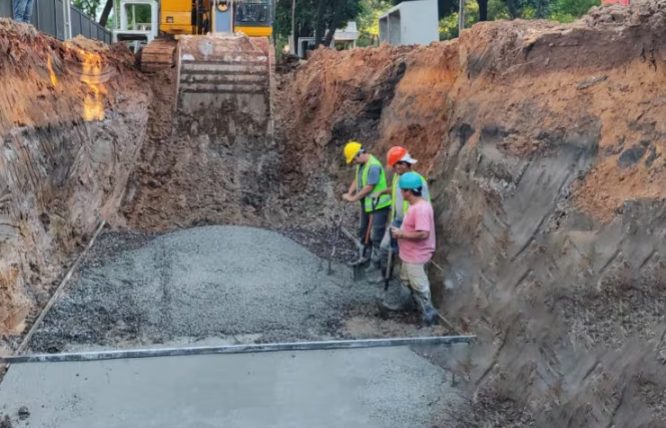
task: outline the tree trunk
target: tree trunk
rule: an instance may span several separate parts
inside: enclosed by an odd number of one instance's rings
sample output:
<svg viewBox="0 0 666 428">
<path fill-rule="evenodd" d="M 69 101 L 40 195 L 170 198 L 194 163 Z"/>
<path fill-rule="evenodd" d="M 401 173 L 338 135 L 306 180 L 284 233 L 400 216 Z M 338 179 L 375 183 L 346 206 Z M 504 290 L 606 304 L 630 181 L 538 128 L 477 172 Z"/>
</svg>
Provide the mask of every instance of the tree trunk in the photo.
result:
<svg viewBox="0 0 666 428">
<path fill-rule="evenodd" d="M 324 33 L 326 26 L 323 18 L 324 12 L 324 5 L 327 0 L 318 0 L 317 8 L 315 18 L 315 46 L 317 49 L 322 42 L 324 37 Z"/>
<path fill-rule="evenodd" d="M 326 47 L 330 47 L 334 37 L 336 29 L 335 21 L 335 17 L 334 15 L 334 19 L 332 19 L 328 26 L 326 36 L 323 42 L 323 43 Z"/>
<path fill-rule="evenodd" d="M 293 51 L 292 52 L 294 55 L 298 55 L 298 38 L 296 34 L 296 18 L 295 20 L 296 12 L 296 0 L 292 0 L 291 20 L 292 30 L 292 47 Z"/>
<path fill-rule="evenodd" d="M 488 0 L 477 0 L 477 1 L 479 8 L 479 21 L 483 22 L 488 21 Z"/>
<path fill-rule="evenodd" d="M 511 18 L 512 19 L 517 19 L 521 17 L 521 11 L 519 5 L 518 5 L 516 0 L 505 0 L 505 3 L 507 6 L 508 11 Z"/>
<path fill-rule="evenodd" d="M 110 13 L 113 8 L 113 6 L 114 0 L 106 0 L 106 3 L 102 12 L 99 22 L 100 25 L 104 27 L 106 26 Z"/>
<path fill-rule="evenodd" d="M 333 16 L 332 16 L 328 26 L 326 37 L 323 44 L 327 47 L 329 47 L 333 41 L 336 29 L 338 19 L 342 12 L 344 6 L 345 0 L 336 0 L 334 7 Z"/>
</svg>

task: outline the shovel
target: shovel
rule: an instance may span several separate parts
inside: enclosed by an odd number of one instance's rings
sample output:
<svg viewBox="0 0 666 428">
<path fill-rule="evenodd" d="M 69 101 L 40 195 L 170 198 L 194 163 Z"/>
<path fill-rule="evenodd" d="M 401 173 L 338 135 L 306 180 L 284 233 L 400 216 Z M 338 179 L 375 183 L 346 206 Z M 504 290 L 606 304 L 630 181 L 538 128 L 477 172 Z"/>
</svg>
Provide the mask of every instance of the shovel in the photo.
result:
<svg viewBox="0 0 666 428">
<path fill-rule="evenodd" d="M 388 290 L 393 274 L 394 269 L 393 262 L 393 253 L 392 236 L 390 237 L 387 264 L 384 283 L 384 287 L 383 291 L 381 295 L 377 297 L 377 304 L 379 311 L 380 316 L 383 318 L 387 318 L 390 311 L 397 311 L 399 308 L 390 307 L 385 304 L 385 300 Z M 391 233 L 389 230 L 389 234 Z"/>
<path fill-rule="evenodd" d="M 328 261 L 328 268 L 327 273 L 329 276 L 333 274 L 332 263 L 336 253 L 337 245 L 341 231 L 343 219 L 343 215 L 340 215 L 335 230 L 335 235 L 334 239 L 331 253 L 330 257 Z"/>
</svg>

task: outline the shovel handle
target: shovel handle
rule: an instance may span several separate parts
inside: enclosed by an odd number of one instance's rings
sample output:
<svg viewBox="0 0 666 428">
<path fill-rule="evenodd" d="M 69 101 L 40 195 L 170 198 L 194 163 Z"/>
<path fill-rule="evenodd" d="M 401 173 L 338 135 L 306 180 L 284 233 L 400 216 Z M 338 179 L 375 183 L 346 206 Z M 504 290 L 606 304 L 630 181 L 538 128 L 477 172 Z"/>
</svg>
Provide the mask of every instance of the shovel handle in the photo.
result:
<svg viewBox="0 0 666 428">
<path fill-rule="evenodd" d="M 393 249 L 392 240 L 392 233 L 390 228 L 388 232 L 389 234 L 389 247 L 387 263 L 385 278 L 384 291 L 386 293 L 389 287 L 390 280 L 392 279 L 394 269 L 393 262 L 394 253 Z"/>
<path fill-rule="evenodd" d="M 373 224 L 374 217 L 374 213 L 378 204 L 379 204 L 379 198 L 372 198 L 372 209 L 368 225 L 366 232 L 365 241 L 364 243 L 366 247 L 370 244 L 370 236 Z"/>
</svg>

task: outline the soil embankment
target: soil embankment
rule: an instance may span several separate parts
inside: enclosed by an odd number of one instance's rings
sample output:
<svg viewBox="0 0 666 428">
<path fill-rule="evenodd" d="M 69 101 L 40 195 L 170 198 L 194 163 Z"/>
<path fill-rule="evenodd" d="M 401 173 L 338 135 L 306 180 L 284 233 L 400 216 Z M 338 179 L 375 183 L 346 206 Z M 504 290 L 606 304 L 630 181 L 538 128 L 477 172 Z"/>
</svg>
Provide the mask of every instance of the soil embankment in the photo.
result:
<svg viewBox="0 0 666 428">
<path fill-rule="evenodd" d="M 582 20 L 568 27 L 536 20 L 477 24 L 458 40 L 425 47 L 385 47 L 344 52 L 317 51 L 306 65 L 281 79 L 276 101 L 277 138 L 239 145 L 214 131 L 172 136 L 173 76 L 162 72 L 151 84 L 155 102 L 148 109 L 149 91 L 132 67 L 127 51 L 93 45 L 61 44 L 5 22 L 0 30 L 0 45 L 10 54 L 0 57 L 0 130 L 4 138 L 0 164 L 0 320 L 4 333 L 19 335 L 31 310 L 38 308 L 66 258 L 78 248 L 102 216 L 115 214 L 140 148 L 141 153 L 116 224 L 151 232 L 211 223 L 280 226 L 326 227 L 330 213 L 342 213 L 337 196 L 345 191 L 352 174 L 342 161 L 341 149 L 349 139 L 360 140 L 379 157 L 393 144 L 405 144 L 420 161 L 418 168 L 431 181 L 438 223 L 438 249 L 434 258 L 445 272 L 430 271 L 435 295 L 447 318 L 479 336 L 478 345 L 449 364 L 469 391 L 469 408 L 443 416 L 442 426 L 655 427 L 665 426 L 666 292 L 664 260 L 666 227 L 664 140 L 666 109 L 666 18 L 666 3 L 649 1 L 626 8 L 617 5 L 594 9 Z M 148 138 L 141 147 L 149 113 Z"/>
<path fill-rule="evenodd" d="M 319 50 L 307 64 L 282 81 L 284 159 L 282 172 L 285 185 L 300 190 L 290 204 L 303 212 L 314 198 L 335 208 L 334 195 L 343 193 L 351 175 L 342 162 L 341 149 L 348 140 L 360 140 L 379 157 L 393 144 L 405 144 L 420 161 L 417 169 L 427 175 L 434 193 L 438 228 L 438 248 L 435 259 L 446 271 L 431 270 L 434 292 L 445 314 L 480 337 L 472 352 L 453 365 L 469 383 L 471 412 L 454 416 L 460 425 L 479 426 L 492 419 L 492 426 L 587 427 L 663 427 L 666 379 L 664 375 L 666 287 L 664 283 L 666 167 L 663 158 L 666 129 L 661 119 L 666 113 L 666 50 L 661 42 L 666 36 L 664 2 L 646 2 L 627 8 L 616 6 L 598 8 L 573 26 L 537 21 L 482 23 L 464 32 L 461 39 L 424 47 L 386 47 L 340 52 Z"/>
<path fill-rule="evenodd" d="M 36 32 L 33 27 L 0 19 L 0 133 L 2 148 L 0 160 L 0 334 L 11 348 L 15 346 L 28 321 L 48 299 L 51 288 L 68 263 L 70 256 L 79 252 L 102 219 L 116 212 L 145 133 L 146 107 L 150 98 L 143 79 L 133 68 L 133 57 L 126 49 L 118 47 L 109 48 L 83 39 L 76 39 L 64 44 Z"/>
</svg>

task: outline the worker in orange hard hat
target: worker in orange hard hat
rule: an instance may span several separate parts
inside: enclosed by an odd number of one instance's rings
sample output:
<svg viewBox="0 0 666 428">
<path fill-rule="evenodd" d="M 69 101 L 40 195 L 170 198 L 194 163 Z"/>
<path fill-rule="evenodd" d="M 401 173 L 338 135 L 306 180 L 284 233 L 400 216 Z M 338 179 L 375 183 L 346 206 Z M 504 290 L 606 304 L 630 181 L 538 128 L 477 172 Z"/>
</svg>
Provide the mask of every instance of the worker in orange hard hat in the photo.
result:
<svg viewBox="0 0 666 428">
<path fill-rule="evenodd" d="M 344 148 L 343 153 L 347 164 L 356 164 L 355 178 L 352 182 L 347 193 L 342 196 L 345 201 L 360 203 L 361 211 L 359 231 L 359 236 L 364 245 L 364 255 L 354 264 L 365 265 L 371 258 L 375 259 L 379 251 L 379 245 L 387 228 L 391 202 L 390 191 L 386 192 L 388 188 L 384 169 L 380 161 L 365 151 L 361 144 L 357 142 L 349 142 Z M 371 198 L 375 193 L 377 198 Z"/>
<path fill-rule="evenodd" d="M 394 172 L 392 179 L 392 186 L 379 192 L 372 197 L 374 198 L 378 197 L 382 194 L 388 194 L 392 195 L 390 223 L 392 227 L 400 228 L 408 208 L 409 204 L 403 197 L 398 187 L 399 177 L 408 172 L 412 172 L 413 165 L 417 163 L 416 159 L 412 158 L 407 149 L 400 146 L 395 146 L 390 148 L 387 154 L 387 164 Z M 376 259 L 379 263 L 374 266 L 379 271 L 369 279 L 373 282 L 379 282 L 385 279 L 388 256 L 390 245 L 397 251 L 397 241 L 391 237 L 390 230 L 387 228 L 379 247 L 379 253 Z M 428 185 L 426 179 L 419 174 L 415 173 L 422 180 L 422 197 L 429 202 L 431 201 Z"/>
</svg>

